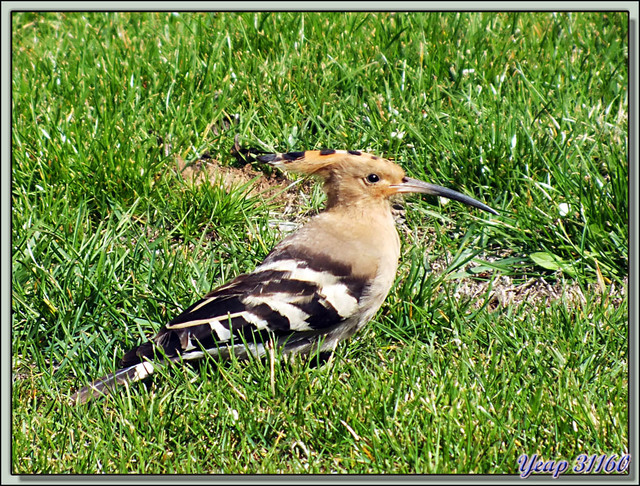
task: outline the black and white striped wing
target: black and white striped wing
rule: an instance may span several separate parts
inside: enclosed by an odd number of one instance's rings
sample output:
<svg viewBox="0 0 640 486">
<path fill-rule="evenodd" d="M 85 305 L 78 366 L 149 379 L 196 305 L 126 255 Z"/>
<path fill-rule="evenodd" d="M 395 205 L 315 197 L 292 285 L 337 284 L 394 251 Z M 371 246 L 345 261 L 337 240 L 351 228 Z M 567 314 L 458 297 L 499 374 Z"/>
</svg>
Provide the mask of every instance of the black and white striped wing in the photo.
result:
<svg viewBox="0 0 640 486">
<path fill-rule="evenodd" d="M 320 256 L 300 255 L 291 248 L 273 252 L 254 272 L 240 276 L 209 294 L 191 306 L 165 326 L 153 340 L 126 354 L 121 364 L 125 367 L 140 362 L 145 358 L 153 359 L 156 347 L 160 347 L 167 358 L 198 359 L 207 354 L 226 356 L 231 353 L 262 355 L 265 343 L 272 339 L 283 346 L 301 346 L 357 314 L 366 282 L 351 276 L 351 268 Z"/>
</svg>

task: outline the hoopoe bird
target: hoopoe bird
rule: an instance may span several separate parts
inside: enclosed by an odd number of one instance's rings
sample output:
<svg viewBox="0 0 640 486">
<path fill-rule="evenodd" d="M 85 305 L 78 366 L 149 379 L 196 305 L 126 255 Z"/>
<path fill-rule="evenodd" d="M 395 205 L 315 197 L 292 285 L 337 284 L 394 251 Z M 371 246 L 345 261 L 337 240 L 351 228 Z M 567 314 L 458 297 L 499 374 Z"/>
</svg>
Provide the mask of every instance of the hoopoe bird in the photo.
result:
<svg viewBox="0 0 640 486">
<path fill-rule="evenodd" d="M 421 193 L 445 197 L 496 214 L 489 206 L 453 190 L 407 177 L 401 167 L 386 159 L 357 151 L 321 150 L 261 155 L 258 160 L 278 168 L 300 174 L 317 176 L 323 181 L 327 198 L 325 209 L 301 228 L 282 240 L 253 272 L 241 275 L 210 292 L 168 323 L 151 340 L 124 354 L 119 370 L 95 381 L 74 394 L 72 400 L 78 404 L 109 392 L 117 385 L 143 379 L 152 374 L 157 363 L 199 360 L 208 355 L 226 358 L 232 354 L 241 359 L 252 355 L 259 357 L 265 355 L 270 344 L 280 349 L 283 355 L 333 352 L 338 343 L 350 337 L 371 320 L 382 305 L 395 279 L 400 253 L 400 242 L 391 211 L 390 198 L 398 194 Z"/>
</svg>

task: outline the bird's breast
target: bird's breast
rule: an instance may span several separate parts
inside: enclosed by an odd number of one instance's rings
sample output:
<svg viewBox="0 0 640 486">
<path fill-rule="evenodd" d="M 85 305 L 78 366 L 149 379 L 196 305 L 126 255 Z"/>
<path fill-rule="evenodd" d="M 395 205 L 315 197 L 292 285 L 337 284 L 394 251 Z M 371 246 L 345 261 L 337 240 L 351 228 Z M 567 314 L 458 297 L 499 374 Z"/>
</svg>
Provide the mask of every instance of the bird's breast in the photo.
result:
<svg viewBox="0 0 640 486">
<path fill-rule="evenodd" d="M 395 279 L 400 251 L 400 242 L 391 213 L 370 215 L 364 214 L 333 214 L 327 211 L 315 217 L 303 228 L 282 242 L 282 246 L 290 253 L 314 255 L 319 262 L 326 261 L 326 271 L 331 272 L 334 266 L 340 268 L 341 273 L 347 267 L 351 278 L 362 282 L 362 294 L 358 296 L 358 303 L 363 313 L 374 315 L 385 299 Z"/>
</svg>

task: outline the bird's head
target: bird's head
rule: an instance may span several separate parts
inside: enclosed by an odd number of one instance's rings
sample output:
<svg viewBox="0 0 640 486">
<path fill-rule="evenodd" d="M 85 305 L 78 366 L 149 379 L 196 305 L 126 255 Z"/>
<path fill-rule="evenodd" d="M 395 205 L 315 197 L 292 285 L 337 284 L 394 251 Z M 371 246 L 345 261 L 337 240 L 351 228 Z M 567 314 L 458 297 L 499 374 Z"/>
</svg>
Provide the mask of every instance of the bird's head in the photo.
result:
<svg viewBox="0 0 640 486">
<path fill-rule="evenodd" d="M 323 179 L 328 199 L 327 208 L 358 203 L 369 204 L 376 201 L 387 201 L 396 194 L 413 193 L 420 193 L 438 196 L 458 201 L 494 214 L 499 214 L 488 206 L 470 197 L 450 189 L 407 177 L 403 169 L 396 164 L 386 159 L 358 151 L 322 150 L 262 155 L 257 159 L 282 169 L 304 175 L 314 175 Z"/>
</svg>

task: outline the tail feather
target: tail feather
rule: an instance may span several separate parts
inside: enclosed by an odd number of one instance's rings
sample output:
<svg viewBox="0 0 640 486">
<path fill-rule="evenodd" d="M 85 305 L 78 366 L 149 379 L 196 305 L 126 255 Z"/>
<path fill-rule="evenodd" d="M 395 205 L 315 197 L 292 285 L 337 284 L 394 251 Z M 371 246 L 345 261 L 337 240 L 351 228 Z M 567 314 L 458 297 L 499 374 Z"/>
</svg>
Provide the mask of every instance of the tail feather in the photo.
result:
<svg viewBox="0 0 640 486">
<path fill-rule="evenodd" d="M 91 399 L 106 395 L 112 392 L 117 386 L 142 380 L 151 375 L 154 371 L 154 364 L 145 361 L 121 369 L 96 380 L 91 384 L 80 389 L 71 398 L 73 404 L 81 404 L 85 403 Z"/>
</svg>

